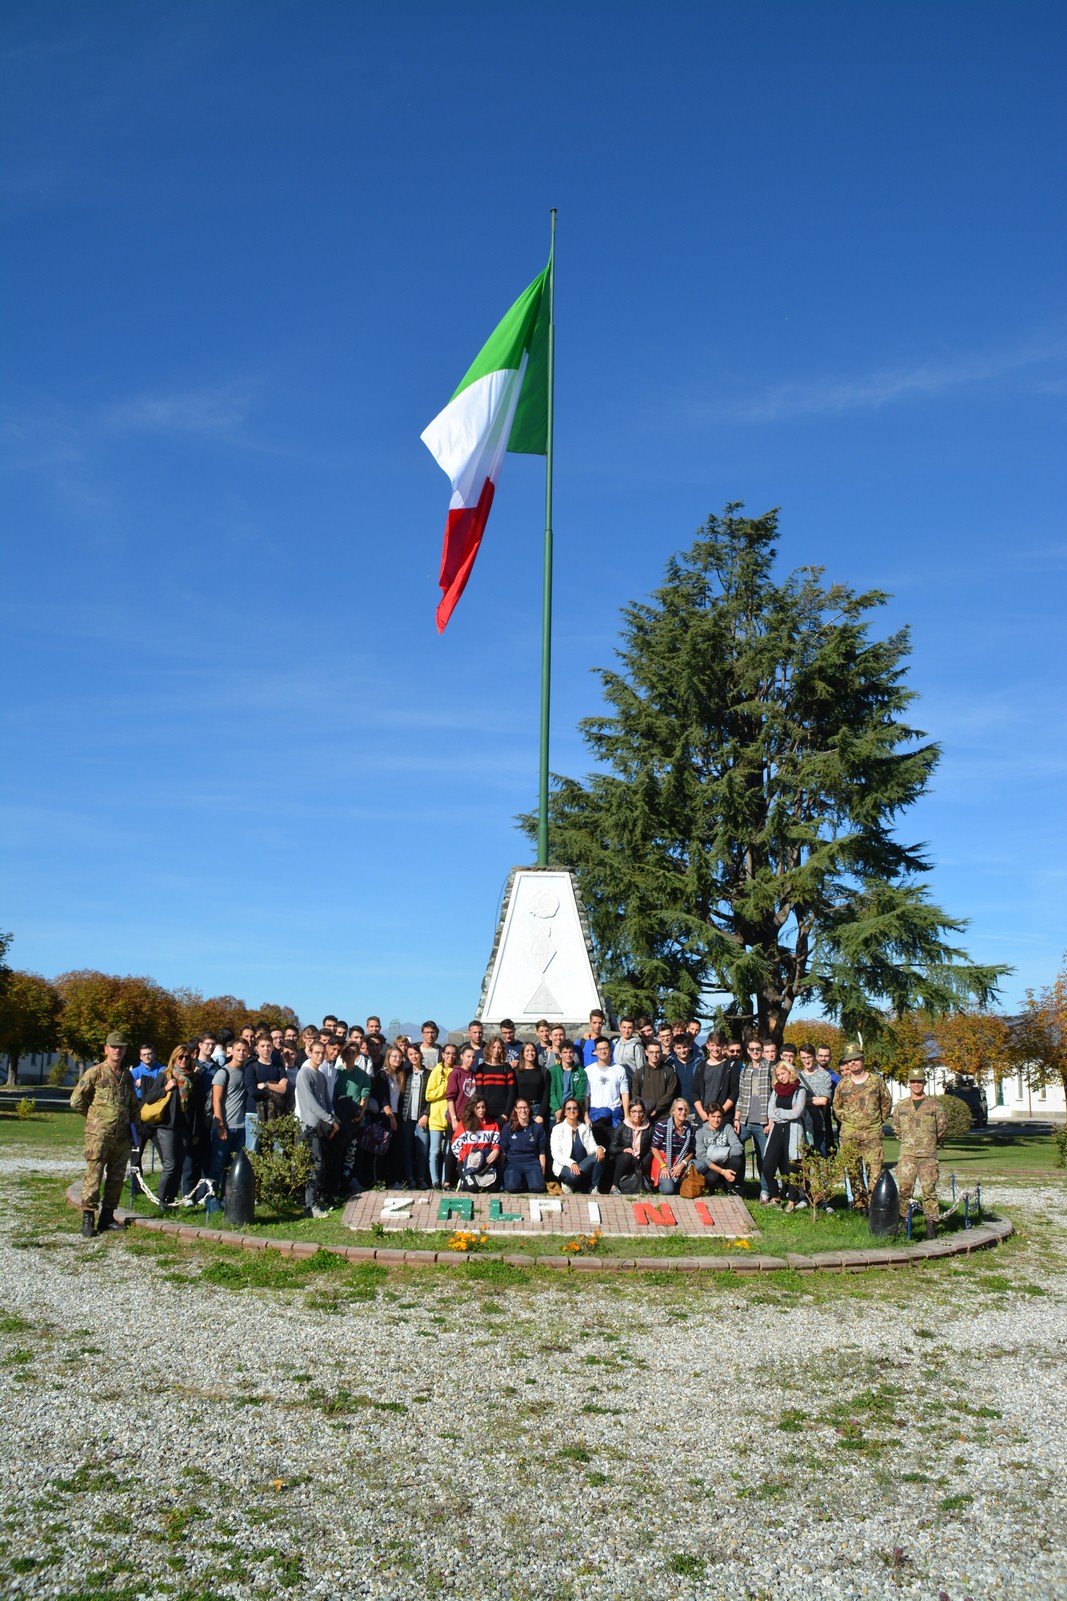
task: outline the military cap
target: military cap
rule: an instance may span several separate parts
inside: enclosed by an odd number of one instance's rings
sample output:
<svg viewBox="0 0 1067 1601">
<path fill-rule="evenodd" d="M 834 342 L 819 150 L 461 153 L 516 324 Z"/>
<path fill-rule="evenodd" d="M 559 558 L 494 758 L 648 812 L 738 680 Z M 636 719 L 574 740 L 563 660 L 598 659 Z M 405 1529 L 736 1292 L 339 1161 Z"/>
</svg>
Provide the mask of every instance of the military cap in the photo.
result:
<svg viewBox="0 0 1067 1601">
<path fill-rule="evenodd" d="M 127 1046 L 128 1042 L 125 1036 L 119 1031 L 113 1031 L 108 1033 L 105 1043 L 107 1047 L 114 1048 Z"/>
<path fill-rule="evenodd" d="M 863 1046 L 858 1042 L 854 1041 L 850 1041 L 846 1046 L 842 1056 L 842 1061 L 849 1061 L 857 1059 L 865 1059 L 865 1054 Z"/>
<path fill-rule="evenodd" d="M 908 1072 L 907 1081 L 909 1083 L 918 1081 L 925 1084 L 925 1080 L 926 1076 L 924 1071 L 920 1068 L 915 1068 Z"/>
</svg>

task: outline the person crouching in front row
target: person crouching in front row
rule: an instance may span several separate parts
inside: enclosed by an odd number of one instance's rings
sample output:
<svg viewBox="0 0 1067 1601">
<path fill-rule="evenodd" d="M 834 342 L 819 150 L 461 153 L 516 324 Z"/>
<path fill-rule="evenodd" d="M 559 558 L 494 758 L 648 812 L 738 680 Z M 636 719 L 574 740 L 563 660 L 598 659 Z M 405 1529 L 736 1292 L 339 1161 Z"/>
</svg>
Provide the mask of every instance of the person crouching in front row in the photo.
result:
<svg viewBox="0 0 1067 1601">
<path fill-rule="evenodd" d="M 630 1100 L 627 1116 L 613 1131 L 609 1150 L 612 1160 L 612 1185 L 619 1193 L 636 1194 L 651 1191 L 652 1185 L 650 1180 L 652 1128 L 644 1101 L 638 1096 Z"/>
<path fill-rule="evenodd" d="M 552 1170 L 562 1186 L 569 1191 L 595 1192 L 599 1185 L 606 1153 L 605 1148 L 599 1144 L 590 1124 L 581 1122 L 579 1102 L 571 1095 L 563 1104 L 563 1120 L 553 1128 L 551 1136 Z"/>
<path fill-rule="evenodd" d="M 705 1179 L 709 1193 L 713 1193 L 718 1189 L 740 1193 L 744 1162 L 744 1149 L 720 1102 L 712 1102 L 707 1108 L 707 1119 L 696 1132 L 695 1166 Z"/>
<path fill-rule="evenodd" d="M 503 1188 L 510 1194 L 525 1193 L 543 1193 L 546 1188 L 545 1172 L 547 1141 L 543 1125 L 532 1118 L 531 1103 L 521 1096 L 516 1101 L 509 1120 L 500 1133 L 503 1155 Z"/>
<path fill-rule="evenodd" d="M 476 1094 L 463 1110 L 461 1130 L 451 1144 L 459 1172 L 459 1188 L 465 1190 L 488 1190 L 498 1187 L 501 1171 L 501 1146 L 499 1125 L 487 1118 L 487 1101 L 481 1094 Z"/>
<path fill-rule="evenodd" d="M 655 1124 L 652 1140 L 652 1175 L 660 1194 L 673 1195 L 678 1193 L 680 1184 L 694 1153 L 695 1143 L 694 1133 L 689 1123 L 689 1103 L 681 1096 L 673 1101 L 669 1116 Z"/>
</svg>

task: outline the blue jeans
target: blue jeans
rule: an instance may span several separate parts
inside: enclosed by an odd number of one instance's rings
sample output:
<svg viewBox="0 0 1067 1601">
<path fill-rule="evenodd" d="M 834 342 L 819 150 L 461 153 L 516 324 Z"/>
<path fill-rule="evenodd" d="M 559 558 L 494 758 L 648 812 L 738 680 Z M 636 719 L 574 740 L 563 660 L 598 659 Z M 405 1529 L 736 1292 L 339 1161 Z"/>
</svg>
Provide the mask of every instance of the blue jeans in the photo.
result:
<svg viewBox="0 0 1067 1601">
<path fill-rule="evenodd" d="M 745 1146 L 750 1136 L 753 1140 L 758 1154 L 758 1165 L 761 1175 L 761 1189 L 762 1187 L 762 1170 L 767 1138 L 763 1123 L 745 1123 L 740 1126 L 739 1137 L 743 1146 Z"/>
<path fill-rule="evenodd" d="M 579 1164 L 579 1174 L 574 1173 L 569 1163 L 565 1165 L 560 1176 L 560 1184 L 570 1190 L 595 1192 L 599 1185 L 603 1167 L 603 1160 L 590 1153 Z"/>
<path fill-rule="evenodd" d="M 447 1136 L 447 1131 L 430 1129 L 428 1133 L 429 1137 L 429 1167 L 431 1184 L 440 1185 L 444 1180 L 444 1161 Z"/>
<path fill-rule="evenodd" d="M 430 1142 L 429 1129 L 420 1126 L 415 1120 L 405 1119 L 402 1123 L 402 1132 L 404 1175 L 406 1182 L 424 1185 L 428 1182 L 428 1165 Z"/>
<path fill-rule="evenodd" d="M 509 1160 L 506 1166 L 503 1179 L 503 1187 L 510 1195 L 525 1192 L 542 1193 L 546 1190 L 545 1178 L 539 1162 L 535 1158 L 526 1160 Z"/>
<path fill-rule="evenodd" d="M 673 1180 L 668 1169 L 664 1168 L 659 1175 L 657 1188 L 660 1194 L 671 1196 L 678 1194 L 678 1188 L 680 1181 Z"/>
<path fill-rule="evenodd" d="M 243 1128 L 237 1129 L 231 1127 L 228 1131 L 228 1138 L 224 1141 L 220 1139 L 213 1123 L 211 1131 L 211 1164 L 209 1176 L 215 1188 L 216 1199 L 221 1200 L 224 1193 L 225 1174 L 232 1160 L 245 1147 L 245 1132 Z"/>
</svg>

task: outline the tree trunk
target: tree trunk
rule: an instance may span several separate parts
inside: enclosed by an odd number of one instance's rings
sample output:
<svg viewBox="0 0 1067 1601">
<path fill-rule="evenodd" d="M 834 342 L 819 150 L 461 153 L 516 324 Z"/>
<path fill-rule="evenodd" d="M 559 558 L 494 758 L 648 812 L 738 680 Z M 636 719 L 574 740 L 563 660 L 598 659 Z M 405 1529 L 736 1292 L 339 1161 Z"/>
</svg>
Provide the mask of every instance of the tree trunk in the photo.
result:
<svg viewBox="0 0 1067 1601">
<path fill-rule="evenodd" d="M 18 1079 L 18 1069 L 19 1055 L 18 1051 L 12 1051 L 8 1053 L 8 1059 L 6 1087 L 13 1087 L 17 1085 Z"/>
</svg>

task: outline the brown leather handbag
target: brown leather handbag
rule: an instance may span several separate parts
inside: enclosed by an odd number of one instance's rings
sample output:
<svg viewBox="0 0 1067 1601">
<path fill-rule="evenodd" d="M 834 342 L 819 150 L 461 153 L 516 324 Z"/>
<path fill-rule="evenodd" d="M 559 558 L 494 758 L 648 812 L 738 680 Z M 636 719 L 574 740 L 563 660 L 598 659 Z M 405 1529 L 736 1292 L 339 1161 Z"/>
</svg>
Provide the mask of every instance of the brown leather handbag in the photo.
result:
<svg viewBox="0 0 1067 1601">
<path fill-rule="evenodd" d="M 695 1199 L 703 1195 L 707 1188 L 705 1179 L 691 1160 L 679 1185 L 679 1194 L 682 1198 Z"/>
</svg>

